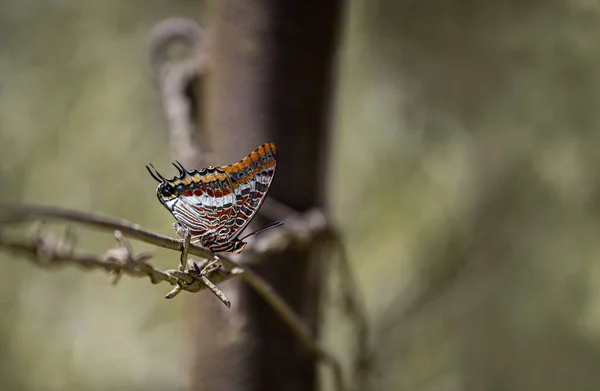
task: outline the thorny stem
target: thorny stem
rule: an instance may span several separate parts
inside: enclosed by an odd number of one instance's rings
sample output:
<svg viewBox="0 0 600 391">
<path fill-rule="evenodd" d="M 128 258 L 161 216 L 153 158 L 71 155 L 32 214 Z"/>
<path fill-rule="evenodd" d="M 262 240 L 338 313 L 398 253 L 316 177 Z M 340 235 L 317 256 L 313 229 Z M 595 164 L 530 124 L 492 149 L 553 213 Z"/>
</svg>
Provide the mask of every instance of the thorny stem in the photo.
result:
<svg viewBox="0 0 600 391">
<path fill-rule="evenodd" d="M 118 276 L 125 274 L 135 277 L 148 277 L 154 285 L 164 281 L 174 286 L 180 283 L 185 284 L 186 290 L 190 292 L 197 292 L 206 288 L 203 284 L 194 282 L 198 280 L 195 275 L 175 270 L 167 270 L 163 271 L 156 269 L 147 262 L 152 256 L 148 253 L 134 254 L 128 253 L 124 247 L 111 249 L 100 255 L 73 249 L 67 252 L 62 248 L 62 242 L 55 239 L 52 235 L 37 231 L 24 238 L 20 238 L 5 234 L 0 234 L 0 247 L 8 249 L 26 255 L 36 264 L 42 267 L 57 267 L 63 265 L 71 264 L 87 269 L 102 269 L 111 273 L 112 283 L 118 282 Z M 219 283 L 243 272 L 239 267 L 230 270 L 220 269 L 214 270 L 210 276 L 215 282 Z"/>
<path fill-rule="evenodd" d="M 74 263 L 87 268 L 101 268 L 108 271 L 122 271 L 132 276 L 148 276 L 154 284 L 165 280 L 180 289 L 195 292 L 215 284 L 193 269 L 187 271 L 175 270 L 159 271 L 146 262 L 150 255 L 142 254 L 133 257 L 134 262 L 127 262 L 132 256 L 127 253 L 127 245 L 115 250 L 109 250 L 103 257 L 74 250 L 66 254 L 61 254 L 48 236 L 43 236 L 38 228 L 35 237 L 24 239 L 16 239 L 0 234 L 0 246 L 28 254 L 39 265 Z M 7 224 L 39 219 L 72 221 L 111 231 L 120 231 L 124 236 L 136 239 L 172 250 L 184 252 L 184 240 L 178 240 L 152 232 L 130 222 L 93 213 L 76 211 L 50 206 L 17 205 L 0 203 L 0 227 Z M 216 269 L 211 277 L 214 282 L 219 283 L 234 276 L 239 275 L 263 297 L 283 320 L 304 346 L 309 351 L 318 359 L 332 368 L 336 389 L 343 390 L 342 367 L 338 360 L 319 345 L 301 319 L 266 281 L 246 267 L 241 266 L 227 257 L 218 257 L 230 270 L 226 271 L 222 268 Z M 297 220 L 290 224 L 286 222 L 286 227 L 293 229 L 287 235 L 287 239 L 275 231 L 270 235 L 265 235 L 264 240 L 257 243 L 258 250 L 254 252 L 246 251 L 251 255 L 258 256 L 296 244 L 310 242 L 328 234 L 328 229 L 324 221 L 314 214 L 308 214 L 306 228 L 311 234 L 301 229 Z M 189 253 L 208 259 L 212 259 L 213 253 L 190 242 Z M 40 257 L 41 250 L 46 250 L 47 257 Z M 270 240 L 271 246 L 266 242 Z M 225 297 L 226 306 L 228 301 Z"/>
<path fill-rule="evenodd" d="M 29 205 L 25 206 L 12 204 L 6 204 L 0 203 L 0 224 L 3 224 L 41 219 L 48 220 L 66 220 L 83 224 L 111 231 L 119 230 L 127 237 L 176 251 L 182 251 L 183 247 L 182 241 L 152 232 L 138 225 L 122 219 L 113 218 L 94 213 L 76 211 L 53 206 Z M 212 252 L 194 244 L 190 244 L 189 253 L 204 258 L 212 257 Z"/>
</svg>

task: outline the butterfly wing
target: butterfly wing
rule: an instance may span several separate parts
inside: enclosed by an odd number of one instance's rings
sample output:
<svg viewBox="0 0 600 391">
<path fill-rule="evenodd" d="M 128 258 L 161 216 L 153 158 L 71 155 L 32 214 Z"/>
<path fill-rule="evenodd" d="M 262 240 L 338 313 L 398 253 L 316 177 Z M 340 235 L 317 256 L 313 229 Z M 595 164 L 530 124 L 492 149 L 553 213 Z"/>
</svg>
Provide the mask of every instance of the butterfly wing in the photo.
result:
<svg viewBox="0 0 600 391">
<path fill-rule="evenodd" d="M 219 168 L 209 167 L 192 173 L 190 183 L 186 191 L 182 192 L 175 202 L 172 207 L 172 213 L 178 222 L 192 231 L 192 241 L 198 241 L 202 237 L 213 232 L 216 236 L 230 236 L 230 229 L 227 224 L 233 219 L 236 212 L 236 198 L 229 176 Z"/>
<path fill-rule="evenodd" d="M 231 219 L 229 235 L 226 240 L 231 241 L 237 238 L 250 222 L 264 201 L 269 190 L 274 176 L 277 164 L 277 150 L 274 143 L 267 143 L 260 146 L 242 160 L 234 164 L 225 166 L 219 168 L 227 173 L 230 179 L 235 196 L 236 212 L 235 216 Z"/>
<path fill-rule="evenodd" d="M 152 172 L 149 167 L 150 174 L 160 183 L 157 189 L 157 196 L 160 201 L 173 215 L 179 223 L 190 230 L 194 242 L 200 241 L 202 245 L 213 251 L 240 252 L 246 244 L 237 238 L 250 222 L 264 201 L 274 176 L 277 163 L 277 150 L 272 142 L 261 146 L 237 163 L 221 167 L 210 167 L 200 170 L 188 171 L 180 164 L 175 166 L 180 172 L 180 176 L 169 179 L 165 178 L 156 171 Z"/>
</svg>

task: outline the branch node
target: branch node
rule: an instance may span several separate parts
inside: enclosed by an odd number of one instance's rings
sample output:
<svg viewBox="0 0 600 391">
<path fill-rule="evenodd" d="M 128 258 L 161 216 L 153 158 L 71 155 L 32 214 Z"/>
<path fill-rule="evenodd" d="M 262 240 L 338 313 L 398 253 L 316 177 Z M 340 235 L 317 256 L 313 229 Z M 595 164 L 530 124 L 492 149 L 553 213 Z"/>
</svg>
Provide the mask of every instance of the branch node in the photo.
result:
<svg viewBox="0 0 600 391">
<path fill-rule="evenodd" d="M 217 262 L 220 262 L 219 258 L 215 255 L 215 259 L 209 263 L 201 269 L 199 267 L 196 263 L 193 263 L 193 270 L 190 270 L 189 273 L 200 279 L 205 286 L 216 296 L 220 299 L 227 308 L 230 308 L 231 304 L 230 300 L 227 297 L 219 288 L 208 279 L 207 274 L 220 269 L 220 267 L 208 269 Z"/>
<path fill-rule="evenodd" d="M 170 291 L 165 295 L 165 299 L 171 299 L 178 295 L 182 290 L 182 288 L 178 285 L 177 285 Z"/>
<path fill-rule="evenodd" d="M 128 240 L 124 237 L 123 233 L 119 230 L 115 230 L 114 232 L 114 236 L 116 240 L 122 249 L 124 250 L 127 255 L 127 260 L 133 262 L 133 250 Z"/>
<path fill-rule="evenodd" d="M 64 233 L 57 245 L 56 252 L 58 256 L 65 257 L 69 257 L 73 252 L 76 246 L 77 242 L 77 237 L 74 230 L 71 226 L 66 226 Z"/>
<path fill-rule="evenodd" d="M 133 257 L 133 251 L 130 244 L 126 239 L 120 230 L 115 230 L 113 234 L 120 247 L 119 248 L 110 250 L 106 252 L 107 259 L 111 258 L 121 264 L 123 264 L 123 267 L 131 267 L 134 262 Z M 120 280 L 121 276 L 121 268 L 110 271 L 110 277 L 111 285 L 116 286 Z"/>
</svg>

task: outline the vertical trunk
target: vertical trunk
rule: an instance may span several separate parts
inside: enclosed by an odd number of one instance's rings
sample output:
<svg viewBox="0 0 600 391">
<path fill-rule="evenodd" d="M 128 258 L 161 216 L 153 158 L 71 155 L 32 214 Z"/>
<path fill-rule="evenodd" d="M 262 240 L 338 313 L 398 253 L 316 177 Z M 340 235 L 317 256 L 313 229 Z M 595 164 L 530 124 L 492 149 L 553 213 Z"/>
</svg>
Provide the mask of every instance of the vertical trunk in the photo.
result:
<svg viewBox="0 0 600 391">
<path fill-rule="evenodd" d="M 323 204 L 327 122 L 332 66 L 341 2 L 337 0 L 310 2 L 302 0 L 218 0 L 213 3 L 211 23 L 208 30 L 210 64 L 205 87 L 207 141 L 215 155 L 214 164 L 224 164 L 236 161 L 262 143 L 272 141 L 278 146 L 280 160 L 270 196 L 299 211 Z M 192 378 L 192 390 L 310 390 L 316 387 L 316 363 L 265 302 L 243 283 L 232 281 L 222 286 L 232 300 L 232 310 L 227 310 L 212 295 L 198 295 L 194 302 L 195 365 Z M 296 249 L 262 261 L 255 270 L 269 281 L 302 317 L 310 328 L 317 334 L 320 279 L 318 255 L 310 249 Z"/>
</svg>

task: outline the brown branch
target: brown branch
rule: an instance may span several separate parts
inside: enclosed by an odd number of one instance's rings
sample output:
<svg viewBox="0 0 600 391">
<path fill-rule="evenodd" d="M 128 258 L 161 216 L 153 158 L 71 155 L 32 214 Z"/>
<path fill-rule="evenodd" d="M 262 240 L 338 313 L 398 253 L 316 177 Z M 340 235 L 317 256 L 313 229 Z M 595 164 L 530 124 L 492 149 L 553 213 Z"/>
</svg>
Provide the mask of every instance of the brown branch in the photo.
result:
<svg viewBox="0 0 600 391">
<path fill-rule="evenodd" d="M 112 218 L 94 213 L 75 211 L 57 207 L 7 204 L 0 203 L 0 227 L 10 224 L 42 219 L 47 220 L 63 220 L 79 223 L 106 230 L 119 232 L 116 236 L 120 244 L 119 248 L 108 250 L 104 255 L 97 255 L 74 250 L 72 245 L 74 241 L 71 234 L 67 234 L 68 240 L 58 241 L 50 235 L 37 230 L 27 238 L 14 238 L 0 232 L 0 248 L 4 248 L 27 255 L 35 264 L 42 266 L 55 266 L 63 264 L 73 264 L 88 269 L 102 269 L 114 273 L 122 273 L 135 277 L 149 277 L 152 283 L 166 282 L 188 292 L 196 292 L 206 288 L 205 278 L 214 283 L 219 283 L 238 275 L 257 291 L 282 319 L 305 347 L 309 351 L 318 359 L 332 368 L 337 390 L 344 390 L 341 364 L 316 342 L 309 329 L 300 318 L 266 281 L 245 266 L 243 267 L 227 257 L 218 257 L 230 270 L 219 268 L 207 276 L 203 276 L 193 269 L 185 271 L 175 270 L 159 271 L 146 262 L 150 258 L 149 254 L 133 255 L 130 247 L 119 235 L 132 238 L 176 251 L 183 251 L 183 241 L 157 234 L 125 220 Z M 308 243 L 328 238 L 328 230 L 324 216 L 315 209 L 303 215 L 292 216 L 285 224 L 285 229 L 273 230 L 253 243 L 253 248 L 248 248 L 244 253 L 244 258 L 251 259 L 296 246 L 304 246 Z M 212 260 L 212 252 L 190 243 L 188 253 Z"/>
<path fill-rule="evenodd" d="M 183 252 L 183 244 L 181 240 L 158 234 L 126 220 L 114 218 L 95 213 L 76 211 L 53 206 L 33 205 L 21 205 L 0 203 L 0 225 L 11 223 L 40 220 L 64 220 L 78 223 L 105 230 L 122 232 L 124 236 L 175 251 Z M 245 262 L 250 262 L 267 254 L 276 253 L 295 246 L 303 246 L 321 236 L 326 235 L 329 231 L 325 217 L 319 210 L 315 209 L 302 214 L 298 214 L 285 219 L 283 228 L 267 232 L 253 242 L 243 253 Z M 192 243 L 189 247 L 189 254 L 208 259 L 213 257 L 212 252 L 202 247 Z M 220 254 L 219 258 L 225 263 L 235 267 L 240 267 L 227 257 Z"/>
<path fill-rule="evenodd" d="M 100 255 L 73 249 L 69 241 L 73 239 L 57 240 L 54 236 L 37 228 L 34 233 L 24 237 L 0 233 L 0 247 L 24 255 L 39 267 L 56 267 L 68 265 L 75 265 L 85 269 L 102 269 L 110 273 L 113 277 L 113 283 L 117 282 L 119 277 L 124 274 L 134 277 L 148 277 L 154 285 L 165 281 L 171 285 L 176 285 L 189 292 L 197 292 L 206 288 L 205 284 L 193 271 L 183 272 L 171 269 L 162 271 L 155 268 L 147 262 L 153 256 L 149 253 L 133 254 L 130 247 L 123 239 L 120 232 L 116 230 L 115 235 L 121 246 L 111 249 Z M 242 273 L 242 269 L 238 268 L 226 269 L 220 268 L 211 273 L 210 278 L 216 283 L 220 283 Z"/>
</svg>

